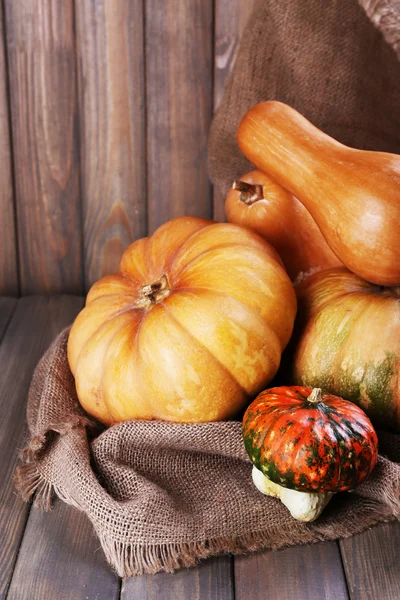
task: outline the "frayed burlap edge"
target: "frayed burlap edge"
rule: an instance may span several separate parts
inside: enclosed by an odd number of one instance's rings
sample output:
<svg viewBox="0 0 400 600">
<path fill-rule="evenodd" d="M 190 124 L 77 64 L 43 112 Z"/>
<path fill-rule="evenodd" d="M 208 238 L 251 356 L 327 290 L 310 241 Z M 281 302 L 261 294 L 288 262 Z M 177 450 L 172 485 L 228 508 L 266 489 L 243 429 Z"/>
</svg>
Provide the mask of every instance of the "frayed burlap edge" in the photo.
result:
<svg viewBox="0 0 400 600">
<path fill-rule="evenodd" d="M 294 537 L 292 527 L 288 527 L 287 533 L 281 526 L 275 533 L 272 529 L 266 533 L 262 531 L 249 532 L 246 536 L 239 536 L 235 539 L 229 538 L 219 538 L 203 541 L 164 544 L 144 545 L 114 540 L 95 529 L 108 562 L 120 577 L 154 574 L 161 571 L 171 573 L 179 569 L 195 567 L 200 561 L 210 557 L 226 554 L 242 555 L 267 550 L 276 551 L 285 547 L 291 547 L 349 538 L 355 534 L 353 530 L 339 531 L 333 526 L 327 532 L 326 525 L 319 532 L 318 522 L 310 524 L 309 537 L 303 535 L 301 539 Z M 32 500 L 34 506 L 46 511 L 51 509 L 54 493 L 63 501 L 82 511 L 85 510 L 72 497 L 47 480 L 40 471 L 40 462 L 31 462 L 18 467 L 15 476 L 15 487 L 25 502 Z M 399 486 L 394 484 L 392 492 L 387 494 L 388 505 L 383 508 L 381 503 L 371 500 L 365 504 L 369 511 L 369 518 L 363 529 L 357 528 L 357 534 L 374 526 L 400 518 L 400 499 L 398 493 Z M 274 543 L 274 534 L 279 534 L 279 543 Z"/>
<path fill-rule="evenodd" d="M 381 32 L 386 42 L 392 46 L 400 60 L 400 2 L 397 0 L 359 0 L 359 3 L 365 11 L 371 21 Z"/>
</svg>

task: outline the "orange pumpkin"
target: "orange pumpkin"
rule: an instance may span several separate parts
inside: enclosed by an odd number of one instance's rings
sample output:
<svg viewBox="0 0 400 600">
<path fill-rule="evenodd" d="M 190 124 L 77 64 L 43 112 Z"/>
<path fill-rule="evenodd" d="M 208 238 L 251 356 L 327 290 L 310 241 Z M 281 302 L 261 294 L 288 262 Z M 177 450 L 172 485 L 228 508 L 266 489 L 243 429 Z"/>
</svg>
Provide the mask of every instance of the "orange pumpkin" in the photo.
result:
<svg viewBox="0 0 400 600">
<path fill-rule="evenodd" d="M 123 254 L 119 273 L 107 276 L 93 285 L 87 297 L 86 305 L 73 324 L 68 340 L 68 360 L 75 379 L 78 398 L 86 411 L 107 425 L 129 419 L 160 419 L 181 422 L 196 422 L 226 419 L 234 415 L 271 380 L 279 366 L 281 354 L 291 335 L 296 311 L 296 299 L 292 285 L 275 250 L 261 238 L 249 230 L 228 223 L 222 224 L 194 217 L 183 217 L 165 223 L 150 237 L 135 241 Z"/>
<path fill-rule="evenodd" d="M 255 105 L 244 117 L 238 128 L 238 144 L 243 153 L 256 167 L 269 174 L 281 185 L 292 193 L 302 202 L 314 219 L 332 250 L 349 270 L 366 280 L 380 285 L 391 286 L 400 285 L 400 237 L 398 233 L 398 224 L 400 220 L 400 155 L 355 149 L 345 146 L 327 135 L 314 126 L 294 109 L 280 102 L 270 101 Z"/>
<path fill-rule="evenodd" d="M 264 237 L 278 252 L 292 281 L 300 280 L 307 273 L 314 272 L 342 264 L 332 251 L 328 245 L 310 214 L 300 201 L 274 181 L 270 176 L 258 170 L 254 170 L 241 177 L 240 181 L 235 181 L 232 188 L 228 193 L 225 204 L 226 215 L 229 221 L 252 229 Z"/>
</svg>

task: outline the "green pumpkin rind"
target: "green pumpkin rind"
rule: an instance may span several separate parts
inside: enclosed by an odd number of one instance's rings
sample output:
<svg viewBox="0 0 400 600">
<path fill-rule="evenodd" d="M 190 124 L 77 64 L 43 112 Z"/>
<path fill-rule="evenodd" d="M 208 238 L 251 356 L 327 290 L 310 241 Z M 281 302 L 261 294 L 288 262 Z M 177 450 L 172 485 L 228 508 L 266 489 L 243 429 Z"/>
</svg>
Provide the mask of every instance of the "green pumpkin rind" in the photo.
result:
<svg viewBox="0 0 400 600">
<path fill-rule="evenodd" d="M 333 396 L 324 396 L 324 401 L 315 405 L 307 400 L 307 395 L 311 392 L 310 388 L 294 386 L 290 388 L 273 388 L 261 393 L 248 408 L 243 419 L 243 438 L 246 451 L 256 467 L 273 482 L 285 487 L 303 492 L 311 492 L 341 491 L 353 488 L 369 475 L 375 464 L 377 456 L 377 438 L 371 423 L 364 413 L 354 404 Z M 289 405 L 285 401 L 285 392 L 289 397 Z"/>
<path fill-rule="evenodd" d="M 333 269 L 310 277 L 300 292 L 299 313 L 295 330 L 296 342 L 292 366 L 292 382 L 297 385 L 318 386 L 331 393 L 349 399 L 363 409 L 377 426 L 400 431 L 400 394 L 398 390 L 400 337 L 400 299 L 395 291 L 368 284 L 344 269 Z M 384 318 L 387 322 L 380 328 Z"/>
</svg>

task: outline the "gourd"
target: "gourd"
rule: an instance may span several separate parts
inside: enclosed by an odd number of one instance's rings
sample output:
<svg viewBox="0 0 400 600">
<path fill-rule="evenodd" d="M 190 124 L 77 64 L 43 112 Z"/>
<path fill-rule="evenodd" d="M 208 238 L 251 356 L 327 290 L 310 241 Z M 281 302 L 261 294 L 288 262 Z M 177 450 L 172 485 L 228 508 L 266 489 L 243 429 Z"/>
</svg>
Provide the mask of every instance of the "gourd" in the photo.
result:
<svg viewBox="0 0 400 600">
<path fill-rule="evenodd" d="M 119 273 L 107 276 L 93 285 L 87 296 L 86 305 L 74 322 L 68 339 L 68 361 L 75 380 L 78 398 L 85 410 L 106 425 L 130 419 L 158 419 L 181 422 L 215 421 L 232 417 L 273 377 L 279 366 L 281 354 L 291 335 L 296 311 L 296 299 L 293 287 L 277 253 L 267 242 L 250 230 L 226 223 L 222 224 L 194 217 L 183 217 L 166 222 L 150 237 L 135 241 L 123 254 Z"/>
<path fill-rule="evenodd" d="M 377 426 L 400 431 L 400 399 L 399 376 L 400 338 L 400 287 L 386 288 L 368 283 L 343 268 L 335 268 L 312 276 L 298 287 L 299 313 L 293 343 L 293 382 L 311 387 L 317 385 L 332 393 L 343 396 L 359 405 Z"/>
<path fill-rule="evenodd" d="M 243 418 L 243 439 L 246 450 L 253 464 L 253 480 L 257 488 L 263 493 L 280 498 L 294 518 L 306 522 L 316 520 L 334 493 L 352 489 L 362 482 L 373 471 L 378 455 L 378 442 L 376 433 L 369 419 L 358 406 L 337 396 L 322 393 L 322 389 L 299 386 L 282 386 L 264 390 L 248 407 Z"/>
<path fill-rule="evenodd" d="M 329 247 L 310 214 L 300 201 L 278 184 L 268 175 L 257 170 L 253 170 L 234 183 L 226 198 L 225 205 L 226 215 L 229 222 L 248 227 L 263 236 L 278 252 L 292 281 L 296 283 L 309 273 L 342 264 Z"/>
<path fill-rule="evenodd" d="M 345 146 L 322 132 L 290 106 L 274 101 L 269 101 L 255 105 L 244 117 L 238 128 L 238 143 L 242 151 L 254 166 L 272 176 L 275 181 L 296 196 L 305 206 L 315 221 L 332 250 L 345 266 L 362 278 L 379 285 L 396 286 L 400 284 L 400 237 L 397 232 L 400 219 L 400 156 L 388 153 L 360 150 Z"/>
</svg>

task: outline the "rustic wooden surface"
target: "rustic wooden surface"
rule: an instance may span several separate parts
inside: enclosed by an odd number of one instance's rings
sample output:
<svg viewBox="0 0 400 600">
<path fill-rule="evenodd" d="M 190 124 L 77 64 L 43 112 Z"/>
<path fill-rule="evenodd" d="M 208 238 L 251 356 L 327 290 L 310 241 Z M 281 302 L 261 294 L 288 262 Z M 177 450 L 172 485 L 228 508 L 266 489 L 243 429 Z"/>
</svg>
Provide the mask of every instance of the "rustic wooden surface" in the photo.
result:
<svg viewBox="0 0 400 600">
<path fill-rule="evenodd" d="M 214 113 L 218 108 L 222 98 L 225 85 L 233 67 L 242 33 L 246 23 L 254 6 L 255 0 L 215 0 L 215 14 L 214 19 L 215 23 L 214 28 L 215 33 L 214 42 L 214 86 L 213 101 Z M 219 221 L 225 221 L 224 197 L 219 193 L 217 189 L 213 190 L 213 218 Z"/>
<path fill-rule="evenodd" d="M 207 135 L 212 115 L 212 75 L 213 5 L 212 0 L 193 0 L 186 2 L 179 0 L 146 0 L 146 62 L 147 110 L 147 186 L 148 224 L 150 233 L 168 219 L 183 215 L 212 216 L 211 187 L 208 181 L 206 160 L 207 144 Z"/>
<path fill-rule="evenodd" d="M 71 322 L 83 303 L 83 298 L 68 296 L 53 297 L 33 297 L 20 299 L 0 298 L 0 362 L 2 366 L 0 382 L 0 404 L 2 411 L 0 429 L 0 600 L 116 600 L 236 600 L 275 598 L 303 600 L 398 600 L 400 596 L 400 523 L 383 524 L 347 540 L 284 549 L 277 552 L 268 551 L 236 557 L 222 556 L 203 561 L 194 569 L 184 569 L 173 574 L 160 574 L 120 580 L 106 563 L 101 548 L 85 515 L 58 500 L 50 513 L 43 513 L 20 500 L 14 492 L 13 481 L 18 452 L 23 447 L 26 436 L 25 421 L 26 397 L 33 369 L 44 350 L 60 330 Z"/>
<path fill-rule="evenodd" d="M 13 478 L 18 461 L 18 452 L 23 448 L 27 433 L 25 423 L 25 415 L 27 394 L 33 370 L 43 352 L 60 330 L 71 322 L 82 305 L 82 298 L 67 296 L 60 297 L 37 297 L 20 299 L 3 336 L 0 347 L 1 376 L 0 381 L 0 406 L 2 417 L 0 421 L 0 561 L 0 599 L 5 598 L 7 590 L 13 571 L 17 554 L 24 531 L 29 508 L 14 492 Z M 5 322 L 7 317 L 1 316 L 0 322 Z M 0 308 L 3 312 L 2 303 Z"/>
<path fill-rule="evenodd" d="M 302 600 L 314 599 L 323 600 L 349 600 L 338 543 L 333 542 L 314 544 L 284 549 L 278 552 L 266 552 L 247 557 L 236 557 L 235 562 L 235 572 L 236 600 L 245 600 L 249 597 L 253 600 L 264 600 L 266 589 L 269 597 Z"/>
<path fill-rule="evenodd" d="M 226 556 L 204 560 L 199 567 L 191 569 L 185 569 L 172 574 L 160 573 L 155 575 L 141 576 L 134 578 L 128 578 L 123 581 L 121 592 L 121 600 L 178 600 L 182 599 L 199 600 L 234 600 L 233 559 Z"/>
<path fill-rule="evenodd" d="M 117 270 L 122 252 L 133 240 L 145 236 L 147 232 L 146 181 L 146 148 L 144 67 L 143 4 L 136 0 L 132 2 L 100 0 L 76 2 L 77 49 L 79 84 L 79 93 L 81 168 L 81 191 L 83 210 L 84 259 L 85 283 L 87 288 L 103 275 Z"/>
<path fill-rule="evenodd" d="M 79 196 L 79 170 L 77 134 L 76 70 L 72 0 L 5 0 L 7 50 L 9 71 L 12 135 L 13 144 L 20 275 L 21 294 L 82 292 L 80 207 Z"/>
<path fill-rule="evenodd" d="M 400 596 L 400 559 L 399 555 L 400 541 L 400 523 L 396 522 L 377 527 L 348 539 L 340 541 L 340 547 L 351 600 L 398 600 Z"/>
<path fill-rule="evenodd" d="M 15 228 L 15 222 L 11 157 L 11 146 L 9 122 L 8 89 L 5 49 L 5 32 L 3 7 L 0 3 L 0 80 L 2 84 L 0 88 L 0 210 L 0 238 L 1 242 L 0 265 L 0 294 L 18 295 L 19 289 L 17 261 L 17 252 Z"/>
</svg>

